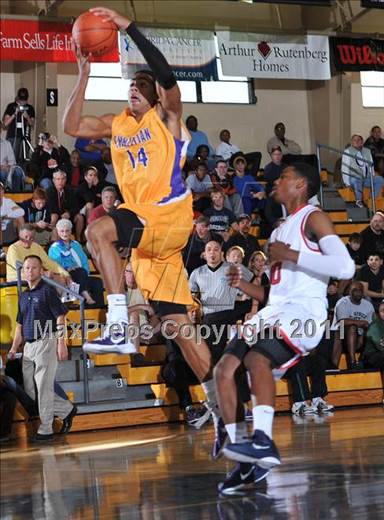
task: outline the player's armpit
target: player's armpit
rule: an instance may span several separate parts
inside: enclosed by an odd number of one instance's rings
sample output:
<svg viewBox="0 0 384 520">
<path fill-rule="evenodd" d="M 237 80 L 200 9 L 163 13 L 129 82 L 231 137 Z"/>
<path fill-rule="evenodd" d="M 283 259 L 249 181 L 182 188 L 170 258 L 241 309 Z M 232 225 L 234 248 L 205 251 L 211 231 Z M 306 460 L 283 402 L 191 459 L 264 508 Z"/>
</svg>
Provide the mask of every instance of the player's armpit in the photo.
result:
<svg viewBox="0 0 384 520">
<path fill-rule="evenodd" d="M 336 233 L 335 229 L 331 220 L 327 214 L 322 211 L 314 211 L 310 213 L 307 219 L 305 227 L 305 234 L 309 240 L 313 240 L 313 235 L 319 240 L 324 237 L 328 235 L 335 235 Z"/>
</svg>

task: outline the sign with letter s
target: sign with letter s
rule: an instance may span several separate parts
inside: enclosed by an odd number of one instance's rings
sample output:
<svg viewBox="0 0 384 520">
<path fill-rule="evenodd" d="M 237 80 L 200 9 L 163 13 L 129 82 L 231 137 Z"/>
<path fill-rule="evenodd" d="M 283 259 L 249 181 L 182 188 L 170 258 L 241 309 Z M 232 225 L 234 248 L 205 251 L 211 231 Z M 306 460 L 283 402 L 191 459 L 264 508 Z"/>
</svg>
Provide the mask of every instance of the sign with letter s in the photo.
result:
<svg viewBox="0 0 384 520">
<path fill-rule="evenodd" d="M 47 106 L 50 107 L 57 107 L 58 105 L 58 89 L 56 88 L 47 88 Z"/>
</svg>

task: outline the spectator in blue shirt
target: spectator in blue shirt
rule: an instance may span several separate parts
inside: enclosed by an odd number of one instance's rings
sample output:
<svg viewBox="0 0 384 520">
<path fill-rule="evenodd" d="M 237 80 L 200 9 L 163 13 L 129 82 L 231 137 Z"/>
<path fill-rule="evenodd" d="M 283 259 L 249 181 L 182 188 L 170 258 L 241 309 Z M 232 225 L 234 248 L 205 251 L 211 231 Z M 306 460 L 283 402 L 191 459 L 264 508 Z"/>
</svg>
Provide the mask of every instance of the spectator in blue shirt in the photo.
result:
<svg viewBox="0 0 384 520">
<path fill-rule="evenodd" d="M 53 440 L 53 432 L 52 425 L 54 417 L 54 382 L 58 361 L 67 360 L 68 354 L 64 333 L 66 308 L 61 302 L 55 289 L 42 280 L 43 267 L 40 258 L 34 255 L 29 255 L 23 262 L 24 277 L 28 284 L 28 289 L 21 293 L 19 300 L 16 329 L 12 346 L 9 352 L 9 358 L 14 359 L 19 348 L 24 344 L 22 367 L 25 391 L 32 400 L 36 400 L 36 388 L 39 413 L 41 422 L 35 440 L 44 442 Z M 64 421 L 72 417 L 77 411 L 69 401 L 62 399 L 62 413 Z"/>
<path fill-rule="evenodd" d="M 56 228 L 59 239 L 51 245 L 48 252 L 48 256 L 69 272 L 73 281 L 79 284 L 79 293 L 85 298 L 87 305 L 93 305 L 96 303 L 90 294 L 90 279 L 89 275 L 90 271 L 88 259 L 80 243 L 71 239 L 72 224 L 69 219 L 61 219 L 56 223 Z"/>
<path fill-rule="evenodd" d="M 75 148 L 80 154 L 82 164 L 87 165 L 95 165 L 97 168 L 102 162 L 102 151 L 108 146 L 106 142 L 102 139 L 98 139 L 92 140 L 84 138 L 77 138 L 75 142 Z"/>
<path fill-rule="evenodd" d="M 196 117 L 191 115 L 186 118 L 186 126 L 191 136 L 191 140 L 188 146 L 187 151 L 187 157 L 189 161 L 196 155 L 197 149 L 200 145 L 206 145 L 209 150 L 209 155 L 214 155 L 213 149 L 209 142 L 207 135 L 203 132 L 197 129 L 198 127 L 198 121 Z"/>
<path fill-rule="evenodd" d="M 245 158 L 240 156 L 235 159 L 233 164 L 235 171 L 235 175 L 233 180 L 235 188 L 241 197 L 245 214 L 251 215 L 252 212 L 262 210 L 265 205 L 265 199 L 266 195 L 263 186 L 255 181 L 254 177 L 251 175 L 246 173 L 246 168 L 247 164 Z"/>
</svg>

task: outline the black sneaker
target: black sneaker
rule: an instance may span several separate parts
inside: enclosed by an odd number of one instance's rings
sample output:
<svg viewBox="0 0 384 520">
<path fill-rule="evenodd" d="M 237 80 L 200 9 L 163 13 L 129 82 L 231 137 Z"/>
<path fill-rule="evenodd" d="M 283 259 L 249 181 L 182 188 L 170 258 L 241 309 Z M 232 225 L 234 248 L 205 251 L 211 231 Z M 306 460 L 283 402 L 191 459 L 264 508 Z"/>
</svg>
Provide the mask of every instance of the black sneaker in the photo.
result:
<svg viewBox="0 0 384 520">
<path fill-rule="evenodd" d="M 31 439 L 33 443 L 34 442 L 39 443 L 47 442 L 51 442 L 54 440 L 54 436 L 52 432 L 52 434 L 42 434 L 38 433 Z"/>
<path fill-rule="evenodd" d="M 266 478 L 270 470 L 259 467 L 258 465 L 245 463 L 237 463 L 233 470 L 227 474 L 225 481 L 220 483 L 218 487 L 219 492 L 224 495 L 232 495 L 238 492 L 251 487 Z"/>
<path fill-rule="evenodd" d="M 75 407 L 74 405 L 72 410 L 68 415 L 68 416 L 63 419 L 63 423 L 59 433 L 61 434 L 65 434 L 69 432 L 72 426 L 72 423 L 74 418 L 78 411 L 76 405 Z"/>
<path fill-rule="evenodd" d="M 191 405 L 186 407 L 185 411 L 186 421 L 188 425 L 192 426 L 197 429 L 200 429 L 209 419 L 211 415 L 210 411 L 203 405 L 201 406 L 195 406 Z"/>
<path fill-rule="evenodd" d="M 230 459 L 240 462 L 256 463 L 263 468 L 269 469 L 277 465 L 281 464 L 279 453 L 275 444 L 272 439 L 260 430 L 255 430 L 250 442 L 228 444 L 223 451 L 225 456 Z"/>
</svg>

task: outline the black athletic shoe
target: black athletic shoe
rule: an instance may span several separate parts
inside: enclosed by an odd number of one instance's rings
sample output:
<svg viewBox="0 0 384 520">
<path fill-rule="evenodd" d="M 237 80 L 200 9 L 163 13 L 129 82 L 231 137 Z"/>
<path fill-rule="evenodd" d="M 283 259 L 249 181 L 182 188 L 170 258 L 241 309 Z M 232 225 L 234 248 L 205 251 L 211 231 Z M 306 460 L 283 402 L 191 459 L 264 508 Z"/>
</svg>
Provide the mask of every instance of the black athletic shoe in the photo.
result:
<svg viewBox="0 0 384 520">
<path fill-rule="evenodd" d="M 240 462 L 256 463 L 263 468 L 268 469 L 281 464 L 280 456 L 276 446 L 272 439 L 266 435 L 262 430 L 255 430 L 254 434 L 249 442 L 241 443 L 235 443 L 229 444 L 224 448 L 223 453 L 228 458 Z"/>
<path fill-rule="evenodd" d="M 198 406 L 191 405 L 185 408 L 185 413 L 186 421 L 188 425 L 193 427 L 199 429 L 210 419 L 211 413 L 204 405 Z"/>
<path fill-rule="evenodd" d="M 258 465 L 245 463 L 238 463 L 227 475 L 226 479 L 218 485 L 219 493 L 225 495 L 231 495 L 236 494 L 240 491 L 251 488 L 257 483 L 266 478 L 270 470 L 259 467 Z"/>
<path fill-rule="evenodd" d="M 72 426 L 72 423 L 74 418 L 78 411 L 76 405 L 75 407 L 74 405 L 72 410 L 68 415 L 68 416 L 63 419 L 63 423 L 59 433 L 61 434 L 65 434 L 69 432 Z"/>
<path fill-rule="evenodd" d="M 52 434 L 41 434 L 37 433 L 31 440 L 32 440 L 32 442 L 40 443 L 51 442 L 54 440 L 54 436 L 52 432 Z"/>
</svg>

